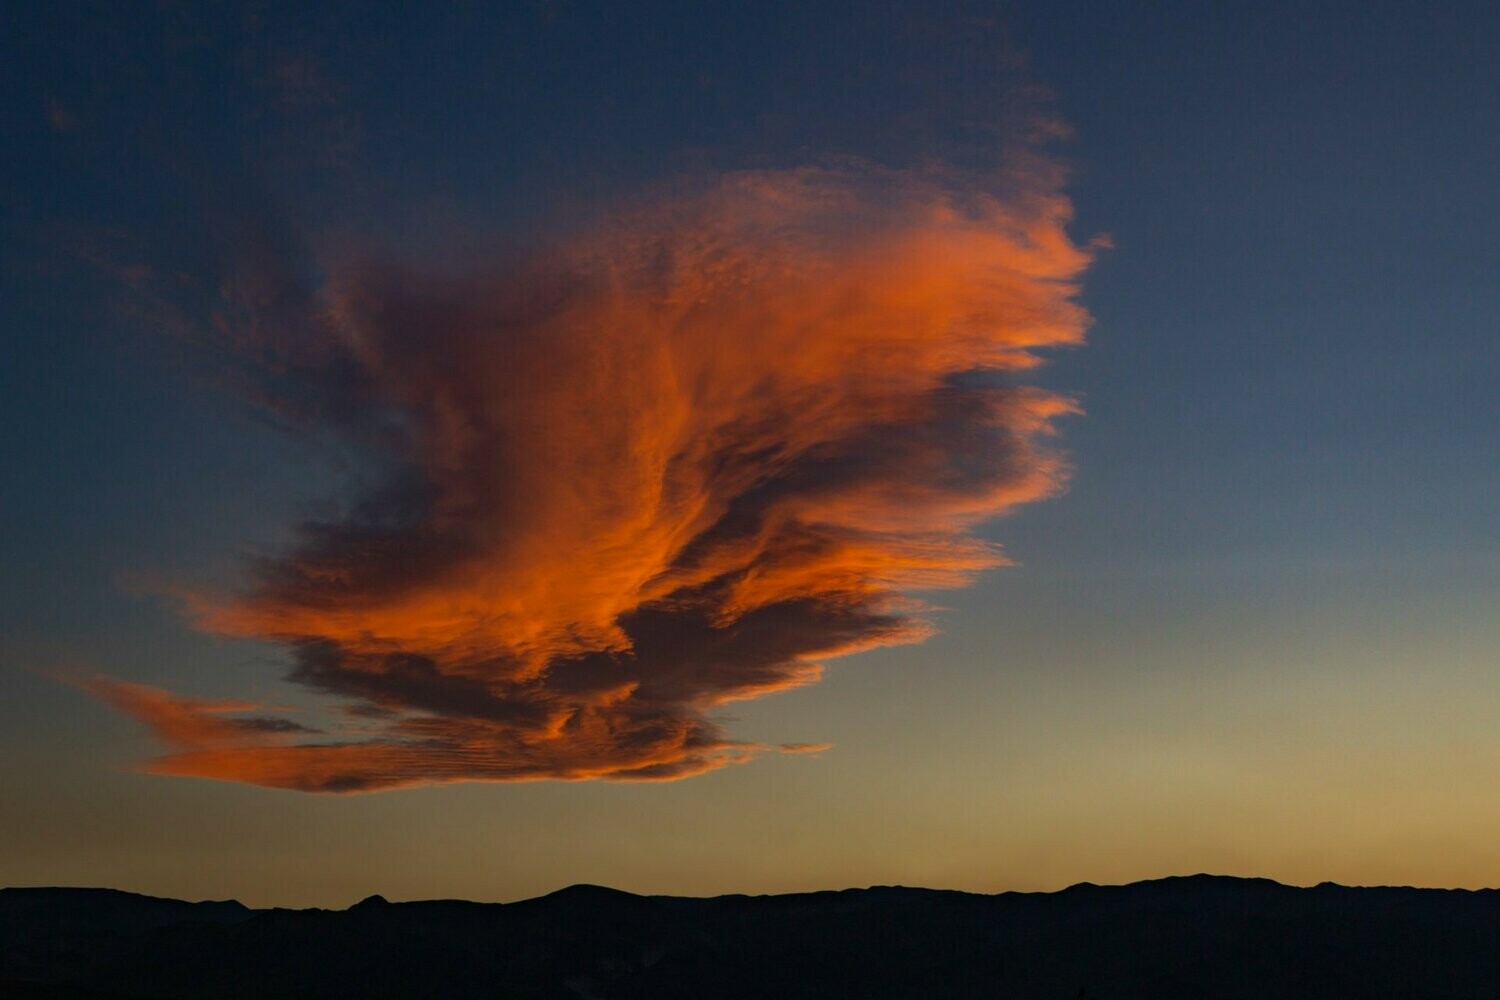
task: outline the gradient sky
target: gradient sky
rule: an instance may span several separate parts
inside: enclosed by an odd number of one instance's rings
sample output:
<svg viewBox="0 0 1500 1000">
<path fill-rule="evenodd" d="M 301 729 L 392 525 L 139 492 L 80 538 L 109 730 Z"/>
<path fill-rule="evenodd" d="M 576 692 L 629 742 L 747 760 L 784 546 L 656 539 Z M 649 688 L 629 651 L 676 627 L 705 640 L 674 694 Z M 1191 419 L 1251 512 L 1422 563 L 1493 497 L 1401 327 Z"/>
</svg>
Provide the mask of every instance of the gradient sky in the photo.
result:
<svg viewBox="0 0 1500 1000">
<path fill-rule="evenodd" d="M 79 884 L 255 904 L 341 906 L 379 891 L 390 898 L 532 896 L 575 881 L 650 893 L 768 892 L 900 882 L 980 892 L 1195 872 L 1267 876 L 1293 883 L 1500 885 L 1500 11 L 1488 4 L 461 5 L 441 14 L 401 6 L 12 5 L 0 18 L 0 885 Z M 976 573 L 973 584 L 923 595 L 936 634 L 827 661 L 821 680 L 713 710 L 698 707 L 732 687 L 809 680 L 772 655 L 737 658 L 733 681 L 640 652 L 633 691 L 520 684 L 493 705 L 509 726 L 596 717 L 609 737 L 568 743 L 566 754 L 526 754 L 452 722 L 474 664 L 461 642 L 387 632 L 422 665 L 365 667 L 364 625 L 310 619 L 365 539 L 344 505 L 378 495 L 395 465 L 443 497 L 480 497 L 456 533 L 402 536 L 383 609 L 427 625 L 436 596 L 459 603 L 484 589 L 451 566 L 482 548 L 489 562 L 563 600 L 523 603 L 485 642 L 507 646 L 508 677 L 610 645 L 614 590 L 595 582 L 646 558 L 597 541 L 639 520 L 536 484 L 576 484 L 587 471 L 608 498 L 662 477 L 622 459 L 669 395 L 630 352 L 602 355 L 546 326 L 544 355 L 475 351 L 453 316 L 510 315 L 543 286 L 593 330 L 657 286 L 574 294 L 590 266 L 625 274 L 669 246 L 710 320 L 663 350 L 707 383 L 681 439 L 794 449 L 798 433 L 844 449 L 771 496 L 726 487 L 720 503 L 763 515 L 818 508 L 820 522 L 892 528 L 904 543 L 747 563 L 763 590 L 839 596 L 768 621 L 790 656 L 897 637 L 886 605 L 853 602 L 834 569 L 900 565 L 878 584 L 903 591 Z M 337 788 L 493 776 L 584 777 L 651 767 L 683 780 L 463 782 L 343 795 L 246 784 L 247 762 L 363 717 L 372 741 L 406 738 L 385 713 L 422 709 L 443 723 L 397 765 L 257 764 L 253 781 L 309 788 L 308 773 L 335 774 Z M 950 304 L 1048 315 L 951 354 L 869 332 L 951 321 Z M 707 276 L 727 256 L 801 342 L 759 338 Z M 494 422 L 506 435 L 475 434 L 499 485 L 444 464 L 452 434 L 431 400 L 477 399 L 457 426 Z M 682 600 L 658 629 L 626 628 L 638 649 L 756 599 L 747 589 Z M 350 367 L 307 304 L 332 302 L 364 351 Z M 175 698 L 165 746 L 136 716 L 148 697 Z M 518 524 L 546 558 L 494 542 L 493 524 Z M 998 400 L 990 437 L 970 437 L 971 399 Z M 744 388 L 806 372 L 791 394 Z M 1083 415 L 1054 414 L 1043 393 L 1075 400 Z M 335 525 L 311 550 L 296 525 Z M 1047 360 L 1024 371 L 1014 351 L 1034 347 Z M 1036 414 L 1053 415 L 1057 437 L 1037 436 Z M 591 436 L 623 411 L 619 439 Z"/>
</svg>

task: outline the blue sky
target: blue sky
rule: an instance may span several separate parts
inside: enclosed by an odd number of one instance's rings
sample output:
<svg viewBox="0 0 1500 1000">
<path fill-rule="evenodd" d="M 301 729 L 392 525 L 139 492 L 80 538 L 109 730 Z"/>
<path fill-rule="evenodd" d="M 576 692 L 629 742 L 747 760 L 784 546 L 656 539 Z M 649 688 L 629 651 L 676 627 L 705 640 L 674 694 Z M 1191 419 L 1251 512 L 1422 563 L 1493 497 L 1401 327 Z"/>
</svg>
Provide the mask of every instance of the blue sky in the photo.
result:
<svg viewBox="0 0 1500 1000">
<path fill-rule="evenodd" d="M 995 891 L 1208 870 L 1303 881 L 1486 883 L 1500 824 L 1491 796 L 1497 560 L 1500 206 L 1500 13 L 1484 4 L 996 4 L 921 13 L 895 5 L 618 8 L 562 3 L 490 12 L 363 7 L 314 14 L 133 7 L 7 12 L 0 302 L 8 363 L 0 368 L 0 692 L 1 883 L 76 883 L 283 903 L 446 894 L 505 899 L 583 879 L 650 891 L 762 891 L 900 880 Z M 464 785 L 334 799 L 133 773 L 151 744 L 133 725 L 51 675 L 93 670 L 199 696 L 297 700 L 280 647 L 198 633 L 151 581 L 236 578 L 244 551 L 273 551 L 355 476 L 325 442 L 288 435 L 221 391 L 198 347 L 129 310 L 133 264 L 188 276 L 180 287 L 207 288 L 223 234 L 254 232 L 305 273 L 321 250 L 367 239 L 442 263 L 576 221 L 671 176 L 856 156 L 901 165 L 935 155 L 962 162 L 1037 100 L 1073 131 L 1055 152 L 1070 165 L 1075 240 L 1112 239 L 1083 277 L 1081 301 L 1094 318 L 1086 346 L 1055 351 L 1037 379 L 1082 401 L 1059 438 L 1074 468 L 1069 492 L 986 526 L 1017 563 L 943 597 L 937 638 L 839 660 L 821 685 L 735 706 L 735 731 L 759 740 L 833 742 L 825 755 L 771 758 L 668 785 Z"/>
</svg>

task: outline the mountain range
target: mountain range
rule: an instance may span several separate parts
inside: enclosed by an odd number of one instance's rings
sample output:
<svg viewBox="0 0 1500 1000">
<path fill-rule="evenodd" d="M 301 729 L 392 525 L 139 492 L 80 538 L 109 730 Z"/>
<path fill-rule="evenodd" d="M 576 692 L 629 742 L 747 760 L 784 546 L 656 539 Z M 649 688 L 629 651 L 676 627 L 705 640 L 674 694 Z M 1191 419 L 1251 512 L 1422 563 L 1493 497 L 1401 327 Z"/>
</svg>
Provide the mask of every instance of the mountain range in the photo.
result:
<svg viewBox="0 0 1500 1000">
<path fill-rule="evenodd" d="M 1266 1000 L 1274 998 L 1500 999 L 1500 891 L 1340 886 L 1291 887 L 1268 880 L 1196 875 L 1107 887 L 1084 883 L 1057 892 L 982 894 L 894 886 L 778 895 L 695 898 L 641 895 L 580 884 L 538 898 L 503 904 L 451 900 L 393 903 L 375 895 L 344 910 L 251 909 L 233 901 L 192 903 L 104 889 L 0 888 L 0 997 L 111 1000 L 195 1000 L 199 998 L 681 998 L 983 997 L 1047 1000 Z"/>
</svg>

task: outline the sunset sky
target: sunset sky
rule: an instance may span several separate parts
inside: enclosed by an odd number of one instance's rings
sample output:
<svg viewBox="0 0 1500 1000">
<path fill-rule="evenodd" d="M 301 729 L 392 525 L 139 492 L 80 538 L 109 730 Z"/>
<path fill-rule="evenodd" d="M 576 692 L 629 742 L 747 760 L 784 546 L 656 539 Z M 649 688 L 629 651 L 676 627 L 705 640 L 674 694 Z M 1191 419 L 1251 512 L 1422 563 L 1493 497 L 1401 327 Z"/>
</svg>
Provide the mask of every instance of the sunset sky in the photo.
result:
<svg viewBox="0 0 1500 1000">
<path fill-rule="evenodd" d="M 1500 44 L 1500 7 L 1478 3 L 587 4 L 563 1 L 489 5 L 12 5 L 0 17 L 5 140 L 0 151 L 0 885 L 91 885 L 253 904 L 344 906 L 366 895 L 512 900 L 582 881 L 660 893 L 772 892 L 896 883 L 992 892 L 1208 871 L 1302 883 L 1500 885 Z"/>
</svg>

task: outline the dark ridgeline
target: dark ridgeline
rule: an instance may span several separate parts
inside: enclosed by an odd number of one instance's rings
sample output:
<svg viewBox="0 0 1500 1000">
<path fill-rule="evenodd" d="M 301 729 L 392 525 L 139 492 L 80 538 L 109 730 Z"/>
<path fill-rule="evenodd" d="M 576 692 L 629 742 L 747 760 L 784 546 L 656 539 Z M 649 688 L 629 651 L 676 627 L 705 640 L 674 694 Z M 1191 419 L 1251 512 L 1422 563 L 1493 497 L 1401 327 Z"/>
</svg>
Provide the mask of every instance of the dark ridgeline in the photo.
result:
<svg viewBox="0 0 1500 1000">
<path fill-rule="evenodd" d="M 1319 998 L 1500 999 L 1500 892 L 1401 888 L 1287 887 L 1271 881 L 1199 875 L 1108 887 L 1083 884 L 1055 893 L 1009 893 L 992 896 L 908 888 L 877 888 L 777 896 L 653 897 L 582 885 L 511 905 L 440 901 L 393 904 L 374 896 L 346 910 L 250 910 L 235 902 L 188 903 L 93 889 L 0 889 L 0 996 L 108 1000 L 229 997 L 514 998 L 676 998 L 981 997 L 1119 1000 Z"/>
</svg>

